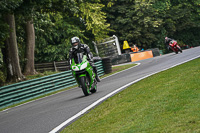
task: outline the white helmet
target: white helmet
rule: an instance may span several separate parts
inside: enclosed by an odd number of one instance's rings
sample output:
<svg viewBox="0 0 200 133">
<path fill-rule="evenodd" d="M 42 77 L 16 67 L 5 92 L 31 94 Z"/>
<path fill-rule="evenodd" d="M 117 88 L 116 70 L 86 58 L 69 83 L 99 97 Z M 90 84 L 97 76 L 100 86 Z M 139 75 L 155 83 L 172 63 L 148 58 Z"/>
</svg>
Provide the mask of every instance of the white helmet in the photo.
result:
<svg viewBox="0 0 200 133">
<path fill-rule="evenodd" d="M 71 38 L 71 42 L 72 46 L 73 44 L 78 42 L 79 43 L 80 43 L 80 39 L 78 37 L 75 37 Z"/>
</svg>

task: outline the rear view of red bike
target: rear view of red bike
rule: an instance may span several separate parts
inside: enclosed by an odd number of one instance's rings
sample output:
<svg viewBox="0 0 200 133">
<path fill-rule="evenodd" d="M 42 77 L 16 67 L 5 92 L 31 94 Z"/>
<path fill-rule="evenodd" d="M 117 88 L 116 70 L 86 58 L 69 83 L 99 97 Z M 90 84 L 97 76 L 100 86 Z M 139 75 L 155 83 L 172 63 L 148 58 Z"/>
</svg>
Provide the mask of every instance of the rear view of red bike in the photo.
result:
<svg viewBox="0 0 200 133">
<path fill-rule="evenodd" d="M 180 52 L 182 53 L 182 49 L 180 47 L 177 43 L 177 41 L 173 40 L 169 43 L 169 44 L 172 51 L 174 51 L 177 55 L 179 51 Z"/>
</svg>

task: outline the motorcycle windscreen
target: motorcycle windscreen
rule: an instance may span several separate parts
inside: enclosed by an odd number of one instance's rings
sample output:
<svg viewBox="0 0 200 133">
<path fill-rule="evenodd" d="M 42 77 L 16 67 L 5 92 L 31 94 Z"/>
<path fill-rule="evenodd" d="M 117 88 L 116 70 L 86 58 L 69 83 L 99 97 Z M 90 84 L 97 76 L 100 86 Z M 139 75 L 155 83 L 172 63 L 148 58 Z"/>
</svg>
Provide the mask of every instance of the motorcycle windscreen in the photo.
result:
<svg viewBox="0 0 200 133">
<path fill-rule="evenodd" d="M 83 60 L 83 53 L 77 53 L 77 55 L 75 59 L 75 63 L 78 64 L 80 64 Z"/>
</svg>

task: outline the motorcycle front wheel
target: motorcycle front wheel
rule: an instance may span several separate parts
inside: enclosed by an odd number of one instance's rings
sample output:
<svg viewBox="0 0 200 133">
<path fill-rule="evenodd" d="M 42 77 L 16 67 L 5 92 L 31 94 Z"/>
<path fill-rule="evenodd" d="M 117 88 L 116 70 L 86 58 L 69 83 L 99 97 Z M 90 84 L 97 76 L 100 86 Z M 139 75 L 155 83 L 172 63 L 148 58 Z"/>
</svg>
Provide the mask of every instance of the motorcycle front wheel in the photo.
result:
<svg viewBox="0 0 200 133">
<path fill-rule="evenodd" d="M 85 96 L 88 96 L 90 93 L 90 89 L 89 91 L 90 84 L 88 78 L 83 76 L 84 77 L 80 77 L 80 84 L 83 92 Z"/>
<path fill-rule="evenodd" d="M 178 49 L 182 54 L 182 49 L 178 47 Z"/>
</svg>

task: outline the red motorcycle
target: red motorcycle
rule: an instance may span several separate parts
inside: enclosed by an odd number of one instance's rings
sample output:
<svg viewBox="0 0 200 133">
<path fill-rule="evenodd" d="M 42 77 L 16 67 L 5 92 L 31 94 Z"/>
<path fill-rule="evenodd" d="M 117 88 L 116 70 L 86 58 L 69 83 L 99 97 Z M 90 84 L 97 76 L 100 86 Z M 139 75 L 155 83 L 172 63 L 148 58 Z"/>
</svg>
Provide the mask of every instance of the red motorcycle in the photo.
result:
<svg viewBox="0 0 200 133">
<path fill-rule="evenodd" d="M 172 50 L 173 51 L 177 54 L 179 53 L 177 52 L 181 52 L 182 54 L 182 49 L 180 47 L 177 43 L 178 42 L 174 40 L 169 43 L 170 47 Z"/>
</svg>

